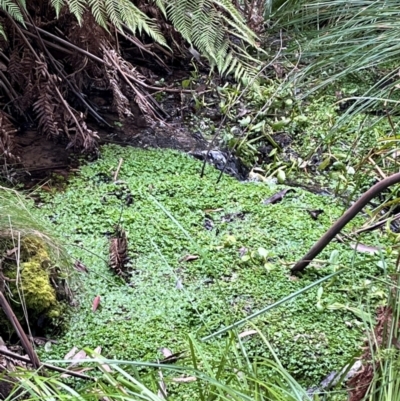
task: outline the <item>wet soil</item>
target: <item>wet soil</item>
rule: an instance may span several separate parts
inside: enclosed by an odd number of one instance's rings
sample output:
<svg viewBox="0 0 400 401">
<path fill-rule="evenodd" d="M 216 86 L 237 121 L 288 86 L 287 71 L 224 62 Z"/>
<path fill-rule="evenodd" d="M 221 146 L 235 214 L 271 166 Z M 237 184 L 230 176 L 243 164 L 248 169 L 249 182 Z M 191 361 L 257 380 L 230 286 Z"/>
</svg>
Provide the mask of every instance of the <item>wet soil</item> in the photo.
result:
<svg viewBox="0 0 400 401">
<path fill-rule="evenodd" d="M 246 178 L 248 171 L 241 164 L 239 160 L 226 151 L 219 149 L 217 145 L 212 147 L 212 154 L 207 154 L 211 138 L 206 139 L 201 132 L 189 129 L 184 122 L 187 115 L 194 112 L 190 108 L 184 107 L 173 98 L 169 98 L 163 104 L 164 109 L 168 109 L 166 122 L 149 123 L 136 107 L 132 104 L 132 116 L 121 122 L 116 111 L 112 110 L 112 98 L 105 96 L 93 96 L 92 103 L 101 104 L 102 117 L 108 122 L 109 127 L 100 124 L 93 120 L 88 120 L 89 129 L 96 131 L 99 137 L 98 144 L 102 145 L 111 143 L 123 146 L 132 146 L 142 148 L 167 148 L 179 150 L 190 154 L 199 159 L 203 160 L 208 155 L 208 161 L 217 168 L 240 179 Z M 95 152 L 88 154 L 81 154 L 67 148 L 67 142 L 57 142 L 42 136 L 34 129 L 22 129 L 15 135 L 15 141 L 19 151 L 19 156 L 22 163 L 18 165 L 9 165 L 6 171 L 6 179 L 13 182 L 24 182 L 26 189 L 44 182 L 54 173 L 67 177 L 79 167 L 80 159 L 93 160 L 99 155 Z M 221 119 L 217 112 L 208 110 L 208 114 L 212 114 L 214 120 Z"/>
<path fill-rule="evenodd" d="M 30 130 L 19 133 L 15 138 L 19 151 L 19 156 L 22 161 L 21 165 L 11 166 L 7 169 L 8 179 L 15 181 L 24 182 L 27 187 L 32 186 L 49 177 L 53 172 L 65 177 L 79 167 L 79 159 L 93 160 L 97 157 L 96 153 L 88 154 L 80 154 L 66 148 L 67 143 L 56 142 L 38 134 L 36 130 Z M 96 130 L 99 136 L 99 145 L 111 143 L 118 144 L 122 146 L 131 146 L 143 148 L 170 148 L 188 152 L 201 152 L 207 150 L 208 142 L 199 135 L 192 134 L 186 129 L 178 125 L 168 125 L 149 128 L 137 127 L 132 122 L 121 128 L 105 128 L 91 124 L 90 128 Z"/>
</svg>

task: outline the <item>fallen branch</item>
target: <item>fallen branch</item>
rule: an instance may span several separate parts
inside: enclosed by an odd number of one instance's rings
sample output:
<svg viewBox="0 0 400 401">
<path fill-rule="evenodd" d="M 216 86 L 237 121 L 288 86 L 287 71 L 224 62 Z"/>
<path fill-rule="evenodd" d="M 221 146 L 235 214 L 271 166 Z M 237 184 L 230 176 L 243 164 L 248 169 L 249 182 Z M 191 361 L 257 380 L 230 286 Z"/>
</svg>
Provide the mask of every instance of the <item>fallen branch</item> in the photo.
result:
<svg viewBox="0 0 400 401">
<path fill-rule="evenodd" d="M 0 306 L 4 312 L 10 322 L 14 328 L 15 331 L 21 341 L 23 347 L 27 353 L 31 362 L 35 369 L 39 368 L 41 364 L 33 348 L 26 335 L 7 300 L 2 292 L 0 290 Z"/>
<path fill-rule="evenodd" d="M 397 213 L 397 214 L 390 216 L 382 220 L 378 221 L 377 222 L 366 227 L 362 227 L 356 231 L 353 233 L 357 235 L 359 234 L 367 231 L 371 231 L 375 229 L 379 228 L 385 224 L 390 220 L 394 221 L 399 218 L 400 218 L 400 213 Z"/>
<path fill-rule="evenodd" d="M 400 183 L 400 173 L 396 173 L 384 179 L 373 186 L 358 199 L 331 227 L 314 245 L 305 256 L 296 263 L 291 270 L 291 274 L 296 274 L 304 270 L 309 264 L 330 242 L 368 203 L 375 197 L 390 186 L 395 184 Z"/>
</svg>

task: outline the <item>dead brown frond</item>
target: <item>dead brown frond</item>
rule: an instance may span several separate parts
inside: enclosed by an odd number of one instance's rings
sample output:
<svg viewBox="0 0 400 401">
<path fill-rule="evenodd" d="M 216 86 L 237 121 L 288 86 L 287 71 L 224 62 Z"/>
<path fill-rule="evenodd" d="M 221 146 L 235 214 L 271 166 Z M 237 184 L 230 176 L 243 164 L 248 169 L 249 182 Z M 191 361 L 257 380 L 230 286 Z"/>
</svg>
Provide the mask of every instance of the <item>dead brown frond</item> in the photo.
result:
<svg viewBox="0 0 400 401">
<path fill-rule="evenodd" d="M 168 60 L 187 57 L 187 44 L 160 8 L 149 2 L 138 2 L 138 8 L 154 21 L 154 30 L 156 37 L 165 36 L 168 46 L 162 46 L 166 43 L 141 34 L 142 30 L 135 31 L 123 23 L 115 25 L 110 21 L 101 25 L 89 9 L 81 16 L 84 23 L 80 24 L 67 5 L 56 13 L 51 1 L 47 1 L 28 3 L 22 14 L 26 24 L 18 24 L 6 10 L 0 17 L 1 23 L 8 41 L 0 37 L 1 51 L 3 56 L 0 62 L 0 91 L 5 100 L 7 111 L 12 116 L 16 115 L 21 124 L 37 122 L 39 133 L 61 142 L 65 142 L 67 147 L 87 151 L 96 150 L 97 133 L 87 127 L 85 120 L 88 113 L 104 126 L 112 126 L 100 114 L 99 108 L 90 98 L 93 89 L 110 90 L 113 95 L 113 105 L 122 122 L 135 120 L 143 126 L 143 117 L 146 121 L 146 126 L 154 128 L 167 115 L 151 94 L 163 89 L 154 84 L 156 79 L 143 77 L 135 60 L 151 59 L 160 67 L 169 71 Z M 10 150 L 11 142 L 2 132 L 0 147 Z M 180 88 L 164 88 L 168 91 L 179 92 Z M 129 53 L 125 52 L 126 44 L 130 46 Z M 170 50 L 175 48 L 175 55 Z M 125 57 L 129 54 L 129 62 Z"/>
<path fill-rule="evenodd" d="M 123 94 L 117 70 L 112 64 L 108 63 L 105 67 L 108 80 L 113 93 L 113 104 L 117 111 L 120 119 L 122 120 L 126 117 L 132 116 L 132 112 L 130 108 L 130 103 L 127 97 Z"/>
<path fill-rule="evenodd" d="M 97 132 L 92 130 L 88 128 L 86 122 L 85 122 L 83 113 L 78 113 L 80 114 L 75 117 L 74 121 L 70 121 L 71 124 L 71 128 L 69 128 L 70 133 L 74 132 L 68 145 L 67 148 L 74 148 L 77 150 L 81 149 L 82 150 L 88 152 L 96 151 L 97 147 L 97 141 L 99 138 Z"/>
<path fill-rule="evenodd" d="M 70 14 L 66 14 L 64 29 L 67 34 L 68 40 L 74 45 L 102 59 L 102 54 L 101 43 L 108 42 L 114 45 L 113 38 L 101 27 L 97 24 L 91 13 L 87 12 L 84 15 L 85 24 L 79 25 L 75 18 Z M 102 65 L 80 52 L 75 51 L 66 58 L 66 62 L 70 65 L 74 73 L 69 76 L 69 79 L 73 79 L 80 90 L 93 84 L 93 80 L 97 81 L 95 86 L 102 87 L 106 86 L 107 80 L 105 76 L 104 69 Z"/>
<path fill-rule="evenodd" d="M 17 149 L 14 140 L 14 135 L 17 131 L 13 124 L 12 124 L 7 116 L 4 112 L 0 110 L 0 160 L 7 162 L 14 163 L 19 161 Z"/>
<path fill-rule="evenodd" d="M 84 120 L 83 113 L 79 113 L 70 106 L 62 94 L 65 90 L 62 85 L 61 81 L 56 75 L 48 73 L 48 66 L 42 55 L 42 60 L 36 62 L 36 81 L 37 99 L 33 104 L 33 109 L 37 115 L 39 129 L 49 137 L 54 139 L 59 137 L 68 139 L 68 143 L 67 148 L 83 149 L 85 151 L 93 151 L 96 147 L 98 137 L 96 132 L 88 128 Z"/>
<path fill-rule="evenodd" d="M 44 134 L 53 139 L 58 137 L 61 133 L 61 129 L 59 126 L 60 121 L 57 121 L 59 116 L 58 110 L 60 106 L 58 99 L 54 95 L 54 88 L 51 82 L 46 82 L 44 81 L 39 83 L 38 89 L 39 93 L 37 100 L 33 104 L 33 110 L 35 111 L 38 118 L 38 125 Z"/>
<path fill-rule="evenodd" d="M 110 239 L 109 252 L 109 264 L 110 268 L 114 270 L 117 275 L 123 278 L 127 278 L 128 269 L 128 265 L 129 259 L 127 251 L 127 240 L 125 231 L 119 226 L 117 226 L 115 236 Z"/>
<path fill-rule="evenodd" d="M 22 58 L 20 55 L 19 49 L 15 48 L 11 53 L 9 59 L 9 61 L 7 71 L 10 76 L 10 81 L 12 84 L 20 82 L 26 78 L 24 71 L 23 65 L 21 60 Z"/>
<path fill-rule="evenodd" d="M 113 71 L 114 85 L 118 85 L 118 92 L 122 92 L 122 86 L 117 84 L 121 78 L 127 87 L 127 96 L 123 95 L 125 98 L 129 96 L 135 101 L 145 118 L 148 125 L 153 126 L 156 121 L 162 121 L 157 115 L 156 109 L 151 103 L 151 97 L 142 90 L 146 87 L 146 78 L 137 71 L 138 70 L 128 62 L 119 56 L 116 51 L 112 49 L 108 49 L 103 46 L 103 57 L 107 71 Z M 122 102 L 120 98 L 116 97 L 114 91 L 115 90 L 110 81 L 110 85 L 113 89 L 114 97 L 114 101 L 121 108 L 121 110 L 125 110 L 126 102 Z"/>
<path fill-rule="evenodd" d="M 35 78 L 34 74 L 35 72 L 35 58 L 32 52 L 28 48 L 24 48 L 19 45 L 12 50 L 7 68 L 7 72 L 11 84 L 13 88 L 13 93 L 9 96 L 20 115 L 24 114 L 31 105 L 35 97 L 35 84 L 34 86 Z"/>
</svg>

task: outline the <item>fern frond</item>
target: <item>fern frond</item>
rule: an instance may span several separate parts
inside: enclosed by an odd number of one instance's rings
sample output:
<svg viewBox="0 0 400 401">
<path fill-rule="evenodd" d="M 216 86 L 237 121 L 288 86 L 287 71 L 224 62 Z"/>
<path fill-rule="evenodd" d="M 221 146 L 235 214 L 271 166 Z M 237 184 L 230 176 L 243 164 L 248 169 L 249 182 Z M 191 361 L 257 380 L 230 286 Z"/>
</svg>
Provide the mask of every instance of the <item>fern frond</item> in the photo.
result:
<svg viewBox="0 0 400 401">
<path fill-rule="evenodd" d="M 0 3 L 0 8 L 7 12 L 12 18 L 21 23 L 24 23 L 23 15 L 19 5 L 17 4 L 12 0 L 1 0 Z M 23 3 L 22 6 L 24 6 Z"/>
<path fill-rule="evenodd" d="M 249 37 L 249 36 L 246 31 L 241 30 L 233 21 L 224 15 L 222 15 L 222 19 L 223 19 L 227 26 L 233 28 L 233 31 L 230 31 L 231 34 L 241 39 L 245 42 L 249 43 L 251 45 L 255 45 L 255 41 L 253 37 Z"/>
<path fill-rule="evenodd" d="M 236 56 L 235 58 L 232 54 L 232 59 L 230 64 L 227 67 L 229 66 L 229 68 L 226 72 L 227 75 L 231 74 L 234 70 L 237 65 L 239 60 L 238 60 Z"/>
<path fill-rule="evenodd" d="M 227 61 L 229 61 L 228 53 L 229 49 L 229 43 L 228 41 L 224 41 L 216 54 L 215 61 L 216 59 L 216 64 L 221 74 L 223 74 L 223 69 Z"/>
<path fill-rule="evenodd" d="M 123 20 L 124 14 L 123 16 L 122 9 L 122 3 L 124 3 L 124 1 L 114 0 L 105 0 L 105 4 L 107 15 L 111 23 L 118 28 L 121 28 L 121 23 Z"/>
<path fill-rule="evenodd" d="M 56 17 L 59 18 L 60 12 L 65 3 L 64 0 L 51 0 L 51 4 L 53 8 L 54 8 L 56 13 Z"/>
<path fill-rule="evenodd" d="M 120 13 L 122 22 L 124 22 L 128 27 L 128 28 L 134 32 L 144 32 L 148 35 L 155 41 L 160 44 L 167 46 L 165 39 L 153 21 L 141 11 L 132 3 L 128 0 L 119 0 Z"/>
<path fill-rule="evenodd" d="M 82 17 L 84 10 L 85 12 L 86 1 L 84 0 L 70 0 L 69 3 L 69 9 L 72 14 L 77 18 L 79 24 L 83 23 L 82 22 Z"/>
<path fill-rule="evenodd" d="M 180 32 L 184 39 L 191 43 L 192 43 L 192 35 L 193 25 L 198 21 L 194 21 L 194 15 L 199 8 L 197 0 L 174 0 L 167 3 L 167 15 L 171 20 L 176 30 Z"/>
<path fill-rule="evenodd" d="M 197 22 L 196 27 L 192 29 L 193 42 L 199 49 L 203 49 L 212 59 L 216 60 L 216 55 L 226 41 L 224 40 L 225 32 L 220 26 L 221 20 L 219 13 L 214 9 L 205 4 L 204 4 L 209 10 L 207 18 L 203 18 L 204 13 L 202 9 L 194 13 L 194 18 Z"/>
<path fill-rule="evenodd" d="M 256 67 L 247 64 L 242 60 L 249 57 L 244 49 L 237 49 L 228 54 L 228 50 L 233 44 L 231 40 L 232 36 L 241 39 L 244 43 L 255 45 L 256 34 L 248 28 L 242 16 L 231 0 L 156 0 L 157 3 L 162 2 L 166 4 L 167 15 L 172 22 L 176 30 L 180 32 L 184 39 L 195 46 L 200 53 L 207 57 L 211 65 L 217 67 L 220 73 L 228 74 L 232 72 L 237 79 L 244 79 L 248 80 L 256 75 Z M 256 66 L 260 63 L 256 60 L 255 64 Z"/>
<path fill-rule="evenodd" d="M 108 13 L 103 0 L 88 0 L 88 3 L 90 7 L 90 9 L 97 23 L 102 27 L 107 30 L 107 17 Z"/>
<path fill-rule="evenodd" d="M 237 31 L 240 32 L 244 40 L 250 44 L 254 44 L 254 40 L 255 40 L 257 36 L 246 24 L 242 16 L 238 11 L 234 5 L 228 0 L 212 0 L 217 6 L 226 11 L 226 13 L 229 17 L 229 18 L 222 15 L 222 18 L 233 28 Z"/>
<path fill-rule="evenodd" d="M 167 16 L 167 13 L 165 5 L 163 0 L 156 0 L 154 1 L 157 7 L 158 7 L 165 17 Z"/>
<path fill-rule="evenodd" d="M 232 53 L 228 53 L 225 58 L 224 62 L 221 64 L 220 73 L 223 74 L 227 71 L 228 67 L 230 67 L 231 66 L 233 62 L 233 58 Z"/>
</svg>

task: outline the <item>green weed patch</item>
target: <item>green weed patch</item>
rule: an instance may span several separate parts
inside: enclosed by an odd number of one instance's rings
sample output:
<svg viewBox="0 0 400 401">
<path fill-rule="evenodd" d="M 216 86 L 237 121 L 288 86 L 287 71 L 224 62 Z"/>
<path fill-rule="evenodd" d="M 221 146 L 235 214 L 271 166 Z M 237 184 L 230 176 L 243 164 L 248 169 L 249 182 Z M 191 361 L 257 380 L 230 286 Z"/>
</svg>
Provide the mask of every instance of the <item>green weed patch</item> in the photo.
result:
<svg viewBox="0 0 400 401">
<path fill-rule="evenodd" d="M 205 178 L 200 178 L 201 163 L 175 151 L 143 150 L 113 146 L 102 147 L 101 159 L 82 168 L 78 176 L 72 179 L 66 190 L 48 199 L 41 212 L 51 220 L 55 230 L 65 238 L 70 254 L 88 267 L 89 274 L 82 273 L 76 291 L 79 306 L 72 311 L 69 329 L 45 357 L 63 357 L 73 346 L 94 348 L 101 344 L 104 356 L 112 358 L 153 361 L 161 357 L 159 350 L 163 346 L 175 351 L 180 351 L 189 333 L 202 337 L 238 320 L 302 288 L 338 268 L 351 268 L 323 286 L 323 290 L 315 289 L 256 319 L 255 323 L 275 348 L 278 356 L 289 372 L 306 384 L 316 384 L 330 371 L 341 368 L 360 348 L 364 328 L 360 313 L 360 298 L 368 305 L 377 304 L 384 296 L 377 285 L 367 281 L 372 276 L 385 277 L 381 256 L 354 252 L 348 245 L 334 242 L 320 255 L 319 260 L 300 280 L 289 276 L 290 268 L 342 213 L 343 207 L 330 197 L 315 195 L 300 189 L 289 192 L 280 203 L 265 205 L 262 201 L 284 188 L 274 184 L 242 182 L 226 177 L 217 185 L 217 171 L 207 167 Z M 127 282 L 114 275 L 107 266 L 109 234 L 119 222 L 125 230 L 128 238 L 131 274 Z M 264 344 L 255 335 L 245 337 L 244 341 L 250 360 L 270 357 Z M 211 361 L 223 353 L 224 338 L 211 340 L 207 349 Z M 368 233 L 361 240 L 370 245 L 378 245 L 378 237 Z M 124 159 L 117 182 L 111 180 L 120 158 Z M 100 307 L 93 313 L 91 304 L 96 296 L 100 296 Z M 324 210 L 316 221 L 307 211 L 317 209 Z M 239 331 L 251 329 L 250 324 Z"/>
</svg>

